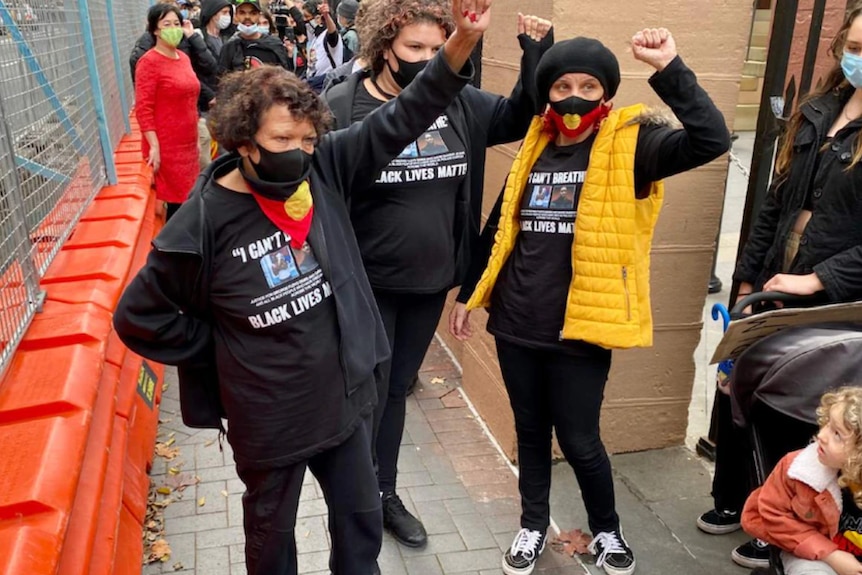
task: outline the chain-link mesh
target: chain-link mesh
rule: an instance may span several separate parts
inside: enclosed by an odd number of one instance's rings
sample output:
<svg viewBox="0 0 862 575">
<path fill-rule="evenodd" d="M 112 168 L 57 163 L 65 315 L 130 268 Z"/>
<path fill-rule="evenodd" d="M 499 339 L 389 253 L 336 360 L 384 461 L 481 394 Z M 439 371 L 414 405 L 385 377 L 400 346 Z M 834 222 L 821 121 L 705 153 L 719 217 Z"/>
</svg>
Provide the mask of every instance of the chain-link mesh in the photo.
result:
<svg viewBox="0 0 862 575">
<path fill-rule="evenodd" d="M 145 18 L 148 0 L 0 0 L 0 374 L 4 368 L 40 302 L 39 281 L 97 191 L 106 183 L 106 168 L 91 70 L 99 70 L 100 91 L 110 140 L 107 147 L 113 149 L 124 132 L 124 110 L 120 99 L 110 26 L 115 26 L 121 55 L 128 54 Z M 107 1 L 122 9 L 122 17 L 114 15 L 116 22 L 108 22 Z M 82 34 L 81 13 L 89 13 L 92 37 Z M 88 63 L 88 47 L 97 59 Z M 139 24 L 129 27 L 131 19 Z"/>
</svg>

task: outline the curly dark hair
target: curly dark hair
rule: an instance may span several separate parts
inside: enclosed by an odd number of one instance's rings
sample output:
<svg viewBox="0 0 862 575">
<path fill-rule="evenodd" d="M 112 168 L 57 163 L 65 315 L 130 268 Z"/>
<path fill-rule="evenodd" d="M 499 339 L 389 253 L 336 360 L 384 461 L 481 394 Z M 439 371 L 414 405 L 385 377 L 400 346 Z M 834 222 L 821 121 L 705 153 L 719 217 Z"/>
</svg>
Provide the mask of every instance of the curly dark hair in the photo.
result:
<svg viewBox="0 0 862 575">
<path fill-rule="evenodd" d="M 265 112 L 275 105 L 286 105 L 296 121 L 309 120 L 320 137 L 330 129 L 332 118 L 328 108 L 307 83 L 281 67 L 273 66 L 264 66 L 248 71 L 239 71 L 228 74 L 221 79 L 215 105 L 210 112 L 208 125 L 213 136 L 220 145 L 231 151 L 252 143 L 254 136 L 259 131 L 261 119 Z"/>
<path fill-rule="evenodd" d="M 451 3 L 447 0 L 364 0 L 360 5 L 355 24 L 361 47 L 359 56 L 365 61 L 375 75 L 381 72 L 385 63 L 383 56 L 385 51 L 390 49 L 400 30 L 405 26 L 417 23 L 427 23 L 436 24 L 443 28 L 448 39 L 454 30 L 454 23 L 451 16 Z"/>
</svg>

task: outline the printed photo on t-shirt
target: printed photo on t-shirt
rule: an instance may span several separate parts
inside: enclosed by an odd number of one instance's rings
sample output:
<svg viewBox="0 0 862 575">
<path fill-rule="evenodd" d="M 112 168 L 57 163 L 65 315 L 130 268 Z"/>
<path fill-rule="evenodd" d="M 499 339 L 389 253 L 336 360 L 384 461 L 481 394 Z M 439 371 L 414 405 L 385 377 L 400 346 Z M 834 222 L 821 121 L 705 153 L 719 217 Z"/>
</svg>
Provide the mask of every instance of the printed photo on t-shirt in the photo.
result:
<svg viewBox="0 0 862 575">
<path fill-rule="evenodd" d="M 440 132 L 436 130 L 432 130 L 424 133 L 417 141 L 419 153 L 423 157 L 439 155 L 446 153 L 449 151 Z"/>
<path fill-rule="evenodd" d="M 552 186 L 536 185 L 533 189 L 529 204 L 529 208 L 548 208 L 551 197 Z"/>
<path fill-rule="evenodd" d="M 551 195 L 550 203 L 549 207 L 552 209 L 573 209 L 575 196 L 574 187 L 570 185 L 561 185 L 557 186 L 554 186 Z"/>
<path fill-rule="evenodd" d="M 306 274 L 320 266 L 319 265 L 314 256 L 308 243 L 307 242 L 303 244 L 302 249 L 294 249 L 293 254 L 299 270 L 300 274 Z"/>
<path fill-rule="evenodd" d="M 409 144 L 398 156 L 400 158 L 414 158 L 418 157 L 417 143 L 414 141 Z"/>
<path fill-rule="evenodd" d="M 289 246 L 285 246 L 280 249 L 260 259 L 260 264 L 268 284 L 270 288 L 275 288 L 288 281 L 299 277 L 300 273 L 290 249 Z"/>
</svg>

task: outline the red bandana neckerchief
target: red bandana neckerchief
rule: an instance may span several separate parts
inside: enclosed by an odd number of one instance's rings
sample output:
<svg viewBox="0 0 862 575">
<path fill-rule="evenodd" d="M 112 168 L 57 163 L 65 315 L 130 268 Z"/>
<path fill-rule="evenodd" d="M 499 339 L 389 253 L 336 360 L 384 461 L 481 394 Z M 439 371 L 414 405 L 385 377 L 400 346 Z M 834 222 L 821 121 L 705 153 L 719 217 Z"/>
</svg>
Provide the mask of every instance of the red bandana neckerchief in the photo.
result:
<svg viewBox="0 0 862 575">
<path fill-rule="evenodd" d="M 557 113 L 553 108 L 549 107 L 546 112 L 546 116 L 557 130 L 560 133 L 569 138 L 575 138 L 590 129 L 595 125 L 599 125 L 607 116 L 611 110 L 613 104 L 601 104 L 584 116 L 580 116 L 576 114 L 567 114 L 563 116 Z"/>
<path fill-rule="evenodd" d="M 314 211 L 313 201 L 307 179 L 301 183 L 293 194 L 286 200 L 275 200 L 265 197 L 254 190 L 251 183 L 246 181 L 247 187 L 263 212 L 270 221 L 290 238 L 290 243 L 294 248 L 299 249 L 303 246 L 309 233 Z"/>
</svg>

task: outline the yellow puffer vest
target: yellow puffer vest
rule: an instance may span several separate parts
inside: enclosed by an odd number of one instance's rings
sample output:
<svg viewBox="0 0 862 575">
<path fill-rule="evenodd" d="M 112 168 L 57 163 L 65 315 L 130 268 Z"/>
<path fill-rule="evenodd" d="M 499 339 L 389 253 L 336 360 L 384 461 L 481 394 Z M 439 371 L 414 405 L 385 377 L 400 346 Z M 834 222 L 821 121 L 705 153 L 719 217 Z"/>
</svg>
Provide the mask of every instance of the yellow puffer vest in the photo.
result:
<svg viewBox="0 0 862 575">
<path fill-rule="evenodd" d="M 611 112 L 601 125 L 590 154 L 589 164 L 578 204 L 572 255 L 573 276 L 568 294 L 562 338 L 568 340 L 580 340 L 608 348 L 646 347 L 652 345 L 652 324 L 649 288 L 650 246 L 664 195 L 663 182 L 652 182 L 648 198 L 635 199 L 634 163 L 640 117 L 646 107 L 637 105 Z M 488 264 L 467 305 L 468 309 L 489 306 L 492 292 L 499 273 L 514 247 L 519 229 L 519 209 L 525 184 L 533 166 L 548 143 L 541 118 L 536 116 L 513 164 L 504 193 L 499 226 Z"/>
</svg>

